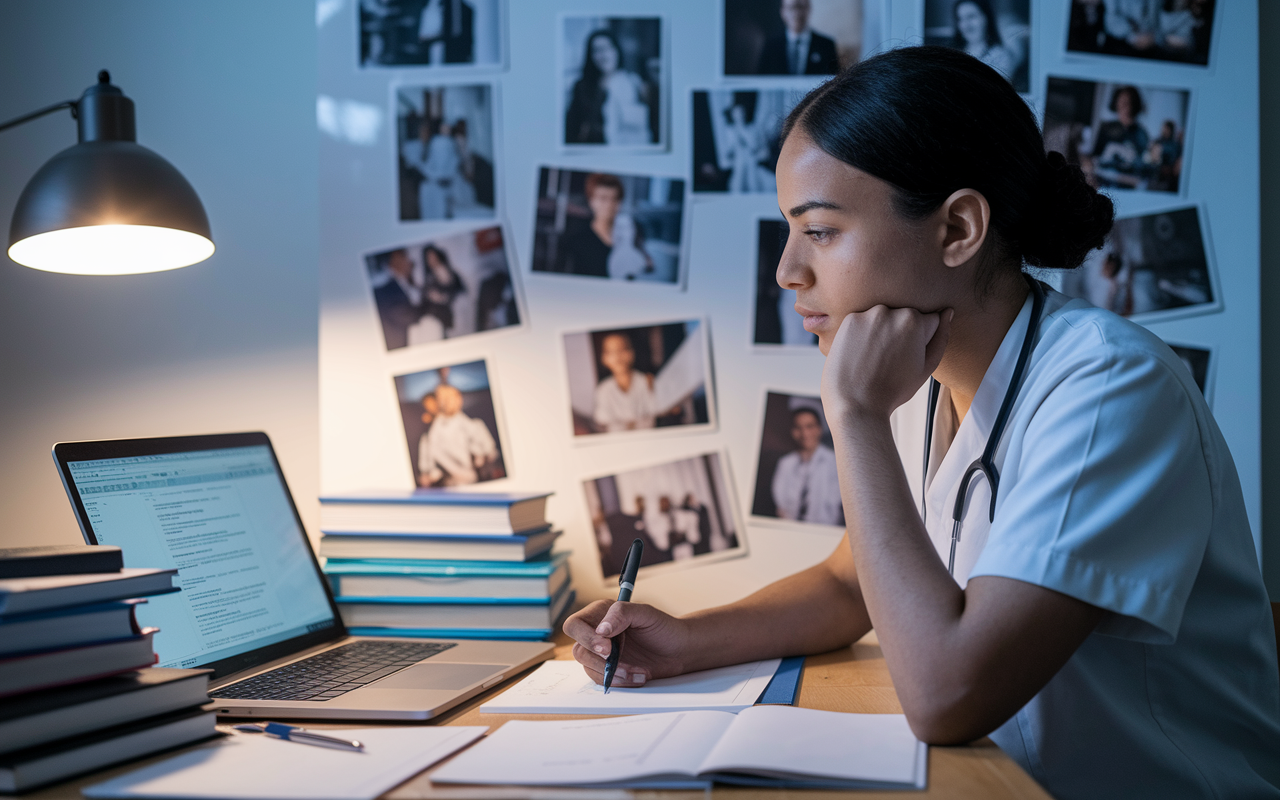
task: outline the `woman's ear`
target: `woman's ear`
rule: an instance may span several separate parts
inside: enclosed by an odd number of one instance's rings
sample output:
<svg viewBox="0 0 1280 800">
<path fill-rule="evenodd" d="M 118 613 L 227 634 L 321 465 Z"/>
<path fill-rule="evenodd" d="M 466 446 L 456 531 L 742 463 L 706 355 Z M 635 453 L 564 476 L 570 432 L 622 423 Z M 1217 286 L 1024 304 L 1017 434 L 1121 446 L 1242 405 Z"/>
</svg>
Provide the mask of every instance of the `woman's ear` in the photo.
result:
<svg viewBox="0 0 1280 800">
<path fill-rule="evenodd" d="M 990 219 L 990 206 L 982 194 L 972 189 L 962 189 L 953 193 L 939 208 L 940 222 L 942 226 L 942 241 L 943 261 L 948 268 L 961 266 L 977 256 L 988 236 Z"/>
</svg>

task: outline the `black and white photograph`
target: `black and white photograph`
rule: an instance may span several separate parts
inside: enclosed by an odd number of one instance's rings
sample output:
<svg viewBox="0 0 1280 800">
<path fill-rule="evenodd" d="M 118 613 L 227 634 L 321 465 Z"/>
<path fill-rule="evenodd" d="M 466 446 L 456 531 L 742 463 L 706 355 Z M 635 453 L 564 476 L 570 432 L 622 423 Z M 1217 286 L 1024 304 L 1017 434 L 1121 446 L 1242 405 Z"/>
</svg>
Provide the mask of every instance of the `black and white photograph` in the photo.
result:
<svg viewBox="0 0 1280 800">
<path fill-rule="evenodd" d="M 560 52 L 561 56 L 562 145 L 569 149 L 640 151 L 667 149 L 668 78 L 665 60 L 663 20 L 659 17 L 577 16 L 561 16 Z"/>
<path fill-rule="evenodd" d="M 689 565 L 747 554 L 745 538 L 737 517 L 721 455 L 714 452 L 644 468 L 632 469 L 582 482 L 599 552 L 602 572 L 606 579 L 619 574 L 629 546 L 638 538 L 644 543 L 641 570 L 658 565 Z"/>
<path fill-rule="evenodd" d="M 502 27 L 500 0 L 358 0 L 357 7 L 360 36 L 360 66 L 368 68 L 435 67 L 500 67 L 503 61 L 501 37 Z"/>
<path fill-rule="evenodd" d="M 416 485 L 420 487 L 458 487 L 500 479 L 507 476 L 497 418 L 498 414 L 486 362 L 479 360 L 398 376 L 394 379 L 403 421 L 409 456 Z"/>
<path fill-rule="evenodd" d="M 1054 274 L 1061 280 L 1060 291 L 1070 296 L 1082 298 L 1101 308 L 1145 322 L 1169 316 L 1216 311 L 1220 308 L 1199 207 L 1193 206 L 1169 211 L 1118 218 L 1103 248 L 1090 253 L 1080 268 Z"/>
<path fill-rule="evenodd" d="M 387 351 L 521 325 L 521 312 L 501 226 L 493 226 L 458 232 L 375 253 L 365 256 L 366 270 Z"/>
<path fill-rule="evenodd" d="M 776 272 L 788 237 L 788 225 L 784 220 L 760 219 L 757 223 L 757 266 L 755 292 L 753 344 L 760 346 L 795 346 L 813 348 L 817 347 L 817 336 L 803 328 L 803 319 L 793 308 L 798 301 L 795 289 L 785 289 L 777 283 Z"/>
<path fill-rule="evenodd" d="M 724 0 L 724 75 L 729 76 L 830 76 L 855 63 L 879 45 L 882 38 L 881 13 L 882 0 Z"/>
<path fill-rule="evenodd" d="M 831 434 L 826 422 L 820 397 L 768 391 L 766 396 L 752 507 L 752 516 L 832 528 L 844 528 L 844 517 Z"/>
<path fill-rule="evenodd" d="M 540 168 L 531 271 L 597 279 L 653 283 L 684 287 L 685 180 L 677 178 L 570 170 L 553 167 Z"/>
<path fill-rule="evenodd" d="M 1210 349 L 1196 346 L 1167 343 L 1191 374 L 1195 382 L 1210 405 L 1212 400 L 1212 388 L 1210 384 L 1213 353 Z"/>
<path fill-rule="evenodd" d="M 693 128 L 693 192 L 751 194 L 755 193 L 772 194 L 776 192 L 776 166 L 781 147 L 781 127 L 787 115 L 805 95 L 804 89 L 745 89 L 695 90 L 692 94 Z"/>
<path fill-rule="evenodd" d="M 1045 105 L 1044 137 L 1047 150 L 1061 152 L 1070 163 L 1078 164 L 1096 188 L 1175 193 L 1181 192 L 1185 161 L 1189 150 L 1187 125 L 1189 116 L 1190 91 L 1182 89 L 1048 77 Z"/>
<path fill-rule="evenodd" d="M 496 215 L 495 134 L 493 85 L 487 84 L 401 87 L 395 90 L 399 200 L 400 221 L 427 221 L 465 219 L 494 219 Z"/>
<path fill-rule="evenodd" d="M 705 320 L 691 320 L 661 324 L 569 333 L 563 335 L 574 437 L 591 438 L 611 434 L 678 428 L 685 431 L 714 425 L 714 399 L 710 369 L 709 339 Z"/>
<path fill-rule="evenodd" d="M 1071 0 L 1066 47 L 1068 53 L 1098 54 L 1205 66 L 1209 63 L 1216 4 L 1215 0 Z"/>
<path fill-rule="evenodd" d="M 1031 0 L 924 0 L 924 44 L 946 46 L 965 51 L 1007 77 L 1018 92 L 1025 94 L 1030 91 L 1031 31 Z"/>
</svg>

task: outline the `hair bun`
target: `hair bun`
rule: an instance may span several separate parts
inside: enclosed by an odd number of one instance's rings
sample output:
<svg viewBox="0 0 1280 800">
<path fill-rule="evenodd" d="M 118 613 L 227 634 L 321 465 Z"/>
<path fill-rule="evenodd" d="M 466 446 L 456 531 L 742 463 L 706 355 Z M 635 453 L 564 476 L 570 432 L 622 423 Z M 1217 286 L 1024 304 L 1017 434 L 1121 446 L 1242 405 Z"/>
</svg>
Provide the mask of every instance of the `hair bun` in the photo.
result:
<svg viewBox="0 0 1280 800">
<path fill-rule="evenodd" d="M 1024 258 L 1030 266 L 1059 269 L 1072 269 L 1079 266 L 1090 251 L 1102 247 L 1113 223 L 1114 207 L 1111 199 L 1091 186 L 1079 166 L 1067 162 L 1061 153 L 1051 150 L 1042 163 L 1038 190 L 1029 214 L 1027 235 L 1024 239 Z"/>
</svg>

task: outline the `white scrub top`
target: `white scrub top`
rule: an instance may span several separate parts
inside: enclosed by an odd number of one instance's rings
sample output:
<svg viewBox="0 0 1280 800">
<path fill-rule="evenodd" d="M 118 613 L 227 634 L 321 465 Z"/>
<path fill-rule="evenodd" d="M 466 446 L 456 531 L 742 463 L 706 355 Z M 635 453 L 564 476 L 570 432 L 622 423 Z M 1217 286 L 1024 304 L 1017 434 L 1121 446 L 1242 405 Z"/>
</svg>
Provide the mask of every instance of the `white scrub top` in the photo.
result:
<svg viewBox="0 0 1280 800">
<path fill-rule="evenodd" d="M 1057 798 L 1280 797 L 1280 681 L 1273 627 L 1237 474 L 1225 441 L 1191 375 L 1166 345 L 1145 328 L 1049 289 L 1039 337 L 995 460 L 1000 476 L 994 522 L 989 520 L 991 494 L 984 478 L 974 478 L 957 548 L 955 577 L 962 587 L 977 576 L 1002 576 L 1042 586 L 1105 609 L 1101 623 L 1043 689 L 990 737 Z M 925 490 L 926 528 L 944 563 L 950 555 L 953 503 L 963 471 L 981 455 L 1013 372 L 1032 311 L 1029 297 L 987 371 L 964 422 L 957 428 L 945 388 L 939 401 Z"/>
</svg>

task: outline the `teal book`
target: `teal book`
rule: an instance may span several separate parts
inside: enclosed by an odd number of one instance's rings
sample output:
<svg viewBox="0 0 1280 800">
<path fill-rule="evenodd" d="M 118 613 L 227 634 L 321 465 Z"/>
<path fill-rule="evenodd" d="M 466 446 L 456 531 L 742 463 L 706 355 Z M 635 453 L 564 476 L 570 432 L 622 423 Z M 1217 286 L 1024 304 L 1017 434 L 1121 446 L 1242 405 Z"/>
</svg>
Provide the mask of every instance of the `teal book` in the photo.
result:
<svg viewBox="0 0 1280 800">
<path fill-rule="evenodd" d="M 546 528 L 530 534 L 505 536 L 476 535 L 350 534 L 325 534 L 320 541 L 319 554 L 327 559 L 360 560 L 452 560 L 525 562 L 548 553 L 561 531 Z"/>
<path fill-rule="evenodd" d="M 525 602 L 546 601 L 557 594 L 569 581 L 568 552 L 561 552 L 526 562 L 499 562 L 444 560 L 371 560 L 329 559 L 324 568 L 338 601 L 379 598 L 403 600 L 464 600 L 479 598 Z"/>
<path fill-rule="evenodd" d="M 553 599 L 532 603 L 490 602 L 389 602 L 384 599 L 374 602 L 367 598 L 354 602 L 338 598 L 338 604 L 344 622 L 352 633 L 367 635 L 400 635 L 456 637 L 467 631 L 506 632 L 520 631 L 535 639 L 549 635 L 570 606 L 576 594 L 566 585 Z"/>
</svg>

